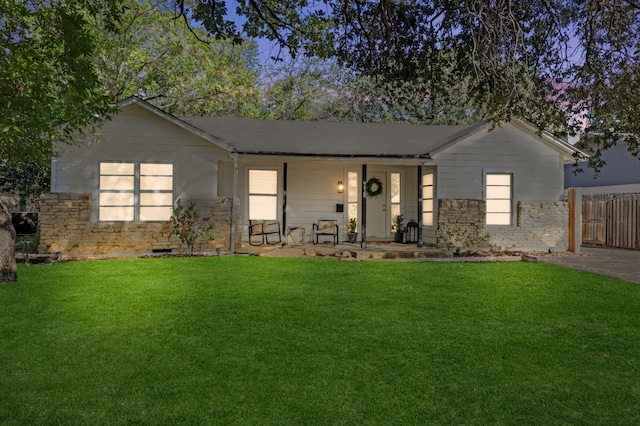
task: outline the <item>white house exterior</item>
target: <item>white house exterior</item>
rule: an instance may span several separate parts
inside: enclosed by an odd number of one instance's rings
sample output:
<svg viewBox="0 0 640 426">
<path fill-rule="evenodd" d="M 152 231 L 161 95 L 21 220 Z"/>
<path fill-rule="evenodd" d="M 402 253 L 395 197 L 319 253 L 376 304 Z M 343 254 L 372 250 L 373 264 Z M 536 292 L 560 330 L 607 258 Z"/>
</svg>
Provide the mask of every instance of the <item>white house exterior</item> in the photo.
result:
<svg viewBox="0 0 640 426">
<path fill-rule="evenodd" d="M 398 214 L 419 224 L 418 244 L 528 250 L 567 249 L 567 204 L 560 201 L 564 189 L 563 166 L 573 160 L 574 147 L 544 135 L 539 137 L 530 125 L 516 120 L 493 129 L 488 122 L 467 126 L 426 126 L 402 124 L 273 121 L 230 118 L 176 118 L 134 97 L 119 103 L 120 112 L 102 127 L 103 142 L 67 149 L 53 160 L 51 194 L 43 200 L 41 212 L 41 251 L 86 254 L 160 251 L 180 248 L 175 237 L 169 238 L 167 221 L 174 203 L 194 201 L 203 211 L 213 212 L 216 223 L 216 240 L 202 247 L 203 251 L 218 248 L 231 251 L 247 241 L 247 224 L 250 219 L 278 221 L 284 234 L 291 227 L 304 228 L 310 242 L 312 224 L 323 218 L 338 221 L 340 240 L 346 240 L 348 219 L 357 217 L 360 245 L 372 241 L 392 241 L 392 218 Z M 376 198 L 365 190 L 373 177 L 381 183 L 382 191 Z M 345 189 L 338 190 L 339 181 Z"/>
</svg>

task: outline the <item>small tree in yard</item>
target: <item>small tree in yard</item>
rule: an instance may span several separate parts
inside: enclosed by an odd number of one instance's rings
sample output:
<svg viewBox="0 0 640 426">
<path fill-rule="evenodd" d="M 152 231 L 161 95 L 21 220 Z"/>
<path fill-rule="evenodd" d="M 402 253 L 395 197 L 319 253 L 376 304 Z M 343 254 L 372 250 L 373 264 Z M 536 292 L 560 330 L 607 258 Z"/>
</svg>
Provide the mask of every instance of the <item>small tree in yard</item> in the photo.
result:
<svg viewBox="0 0 640 426">
<path fill-rule="evenodd" d="M 193 202 L 191 202 L 186 206 L 181 205 L 179 200 L 177 204 L 172 210 L 172 214 L 169 221 L 171 234 L 179 237 L 181 242 L 186 245 L 190 256 L 194 254 L 194 248 L 196 241 L 204 239 L 210 241 L 214 239 L 212 232 L 214 227 L 210 216 L 203 216 L 198 213 Z"/>
</svg>

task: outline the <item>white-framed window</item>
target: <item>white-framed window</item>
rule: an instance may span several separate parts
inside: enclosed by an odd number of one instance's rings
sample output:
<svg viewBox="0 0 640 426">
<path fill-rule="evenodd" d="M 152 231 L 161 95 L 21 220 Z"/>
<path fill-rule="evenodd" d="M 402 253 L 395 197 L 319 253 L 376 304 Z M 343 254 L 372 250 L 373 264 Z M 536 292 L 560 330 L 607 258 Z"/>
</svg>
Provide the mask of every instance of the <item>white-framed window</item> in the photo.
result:
<svg viewBox="0 0 640 426">
<path fill-rule="evenodd" d="M 277 220 L 278 212 L 277 213 L 278 197 L 278 170 L 263 170 L 251 169 L 249 172 L 249 220 Z"/>
<path fill-rule="evenodd" d="M 173 164 L 136 163 L 128 162 L 102 162 L 99 166 L 99 211 L 98 216 L 100 221 L 167 221 L 170 217 L 173 204 Z"/>
<path fill-rule="evenodd" d="M 422 179 L 422 226 L 433 226 L 434 216 L 434 172 L 430 172 L 423 174 Z"/>
<path fill-rule="evenodd" d="M 487 173 L 485 176 L 485 188 L 486 216 L 485 223 L 488 225 L 511 225 L 512 211 L 512 174 L 506 173 Z"/>
<path fill-rule="evenodd" d="M 390 173 L 390 192 L 391 214 L 392 219 L 401 214 L 401 173 Z"/>
<path fill-rule="evenodd" d="M 359 197 L 360 187 L 358 179 L 358 173 L 349 171 L 347 174 L 347 209 L 348 219 L 350 220 L 353 218 L 358 219 L 358 201 Z"/>
</svg>

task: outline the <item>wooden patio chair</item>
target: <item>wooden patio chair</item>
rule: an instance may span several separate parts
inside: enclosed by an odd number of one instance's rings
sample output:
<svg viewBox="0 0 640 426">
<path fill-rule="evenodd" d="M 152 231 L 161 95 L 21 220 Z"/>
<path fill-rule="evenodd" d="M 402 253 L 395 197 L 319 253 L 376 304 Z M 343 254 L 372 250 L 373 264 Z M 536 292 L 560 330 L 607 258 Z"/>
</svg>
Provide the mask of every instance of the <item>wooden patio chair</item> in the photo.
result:
<svg viewBox="0 0 640 426">
<path fill-rule="evenodd" d="M 338 244 L 339 238 L 338 231 L 338 227 L 337 220 L 318 220 L 318 222 L 313 224 L 313 240 L 314 244 L 318 244 L 320 236 L 331 236 L 333 241 L 334 245 Z"/>
<path fill-rule="evenodd" d="M 250 245 L 258 246 L 266 243 L 270 245 L 281 243 L 281 230 L 279 222 L 269 222 L 261 220 L 249 220 L 249 241 Z M 277 235 L 278 240 L 273 242 L 269 242 L 269 235 Z M 260 237 L 260 243 L 253 243 L 255 237 Z"/>
</svg>

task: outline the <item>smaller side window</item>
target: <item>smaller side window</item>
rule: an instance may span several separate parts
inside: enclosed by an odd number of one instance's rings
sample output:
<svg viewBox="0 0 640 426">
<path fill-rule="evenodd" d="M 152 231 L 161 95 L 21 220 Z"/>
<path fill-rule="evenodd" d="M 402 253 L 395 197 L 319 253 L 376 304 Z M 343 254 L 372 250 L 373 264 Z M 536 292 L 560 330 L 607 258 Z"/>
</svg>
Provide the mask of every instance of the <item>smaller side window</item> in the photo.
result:
<svg viewBox="0 0 640 426">
<path fill-rule="evenodd" d="M 512 174 L 487 173 L 485 177 L 486 222 L 487 225 L 511 225 L 512 207 Z"/>
<path fill-rule="evenodd" d="M 434 214 L 434 173 L 427 173 L 422 176 L 422 225 L 425 226 L 433 226 Z"/>
</svg>

